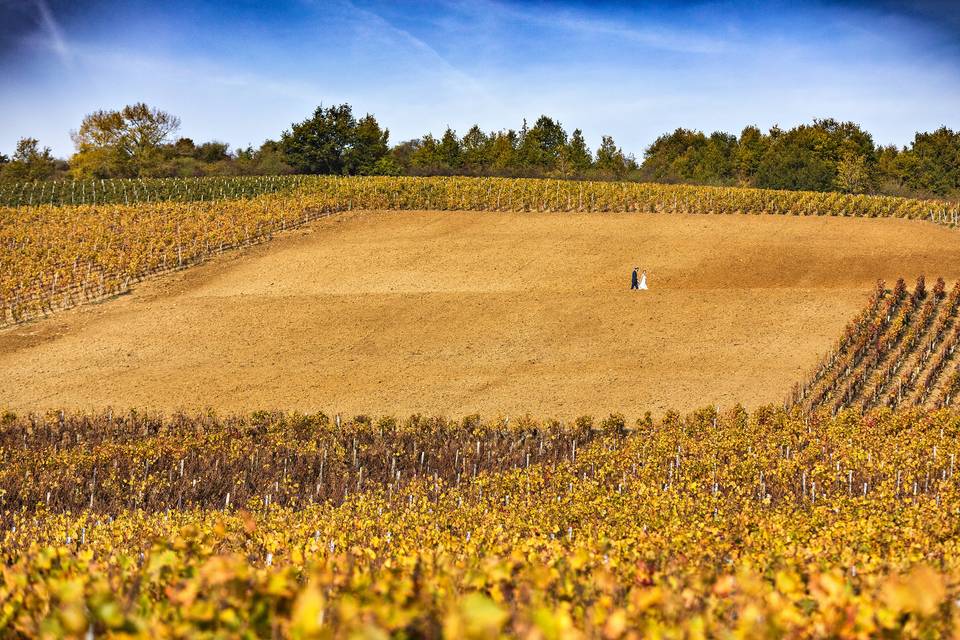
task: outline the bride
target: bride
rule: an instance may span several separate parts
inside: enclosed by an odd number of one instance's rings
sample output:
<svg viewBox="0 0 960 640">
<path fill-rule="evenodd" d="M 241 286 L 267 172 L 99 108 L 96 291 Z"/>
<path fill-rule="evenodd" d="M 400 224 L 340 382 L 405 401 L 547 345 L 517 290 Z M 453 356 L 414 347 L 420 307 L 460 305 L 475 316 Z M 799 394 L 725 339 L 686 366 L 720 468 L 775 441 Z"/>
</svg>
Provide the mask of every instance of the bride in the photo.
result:
<svg viewBox="0 0 960 640">
<path fill-rule="evenodd" d="M 644 270 L 641 275 L 638 287 L 639 290 L 648 290 L 646 271 Z"/>
</svg>

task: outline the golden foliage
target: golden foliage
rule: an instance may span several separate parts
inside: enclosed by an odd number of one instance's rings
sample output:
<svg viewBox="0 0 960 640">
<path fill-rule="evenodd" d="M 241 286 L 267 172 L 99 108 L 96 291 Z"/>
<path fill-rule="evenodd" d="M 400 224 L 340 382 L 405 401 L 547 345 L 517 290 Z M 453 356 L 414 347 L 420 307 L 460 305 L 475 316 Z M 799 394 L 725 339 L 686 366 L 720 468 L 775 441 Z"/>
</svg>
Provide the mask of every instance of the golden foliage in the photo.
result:
<svg viewBox="0 0 960 640">
<path fill-rule="evenodd" d="M 5 510 L 0 576 L 0 634 L 36 637 L 93 636 L 353 638 L 414 637 L 628 638 L 789 637 L 802 638 L 949 637 L 957 632 L 960 585 L 960 500 L 955 469 L 960 417 L 946 412 L 883 412 L 867 417 L 845 412 L 832 419 L 764 408 L 751 416 L 737 408 L 719 416 L 712 410 L 598 432 L 573 455 L 485 471 L 457 486 L 439 478 L 454 461 L 442 459 L 389 490 L 379 481 L 341 500 L 266 504 L 256 496 L 227 509 L 156 504 L 109 513 L 99 508 L 63 509 L 42 502 Z M 138 443 L 132 435 L 143 423 L 125 416 L 131 430 L 117 429 L 94 446 L 86 436 L 60 439 L 65 450 L 138 469 L 162 436 L 148 431 Z M 483 427 L 473 419 L 469 423 L 417 424 L 454 441 L 469 437 L 472 446 L 534 438 L 544 426 L 530 421 L 509 428 L 500 420 Z M 261 437 L 265 447 L 304 446 L 323 429 L 273 416 Z M 20 440 L 40 437 L 60 419 L 55 416 L 5 419 Z M 25 475 L 16 458 L 16 437 L 5 441 L 4 473 Z M 380 437 L 378 424 L 365 419 L 345 424 L 347 443 L 366 430 Z M 222 425 L 208 418 L 194 419 L 213 443 Z M 130 448 L 106 459 L 103 447 L 126 437 Z M 244 474 L 233 469 L 225 481 L 244 482 Z M 30 471 L 31 483 L 44 484 L 44 472 Z M 62 421 L 69 435 L 74 417 Z M 236 423 L 264 424 L 263 417 Z"/>
</svg>

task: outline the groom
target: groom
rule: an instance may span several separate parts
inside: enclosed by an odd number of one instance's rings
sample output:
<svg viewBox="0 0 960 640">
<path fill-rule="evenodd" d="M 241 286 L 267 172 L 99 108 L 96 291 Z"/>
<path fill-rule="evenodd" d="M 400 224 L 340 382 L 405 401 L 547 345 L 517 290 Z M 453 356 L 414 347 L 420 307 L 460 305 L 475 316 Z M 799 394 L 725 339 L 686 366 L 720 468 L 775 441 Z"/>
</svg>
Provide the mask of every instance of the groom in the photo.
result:
<svg viewBox="0 0 960 640">
<path fill-rule="evenodd" d="M 631 277 L 631 290 L 639 290 L 638 271 L 638 267 L 634 267 Z"/>
</svg>

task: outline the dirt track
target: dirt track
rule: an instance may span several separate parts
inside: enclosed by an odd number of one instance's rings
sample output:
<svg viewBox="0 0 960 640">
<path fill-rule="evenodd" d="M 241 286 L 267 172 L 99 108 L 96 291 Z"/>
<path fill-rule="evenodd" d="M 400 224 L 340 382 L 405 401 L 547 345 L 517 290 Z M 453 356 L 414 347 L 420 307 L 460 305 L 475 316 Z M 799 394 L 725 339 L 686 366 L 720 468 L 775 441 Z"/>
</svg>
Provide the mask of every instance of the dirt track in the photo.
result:
<svg viewBox="0 0 960 640">
<path fill-rule="evenodd" d="M 0 406 L 20 410 L 66 408 L 116 408 L 250 410 L 258 408 L 405 415 L 416 413 L 558 416 L 619 411 L 631 416 L 713 404 L 778 402 L 834 341 L 878 278 L 960 276 L 960 235 L 923 222 L 860 219 L 626 214 L 510 214 L 431 212 L 358 212 L 333 218 L 252 249 L 140 285 L 132 294 L 0 333 Z M 649 269 L 651 291 L 639 293 L 627 290 L 632 265 Z"/>
</svg>

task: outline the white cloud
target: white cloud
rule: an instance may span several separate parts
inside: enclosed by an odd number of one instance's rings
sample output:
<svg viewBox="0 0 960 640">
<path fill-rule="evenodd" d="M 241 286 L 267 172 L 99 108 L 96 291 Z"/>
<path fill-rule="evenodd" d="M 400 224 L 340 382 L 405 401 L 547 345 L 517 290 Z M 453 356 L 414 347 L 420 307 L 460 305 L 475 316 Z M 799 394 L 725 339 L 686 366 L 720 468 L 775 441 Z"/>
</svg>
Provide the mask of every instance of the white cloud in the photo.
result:
<svg viewBox="0 0 960 640">
<path fill-rule="evenodd" d="M 728 46 L 727 40 L 698 32 L 681 30 L 651 19 L 650 26 L 639 26 L 617 21 L 592 17 L 581 12 L 552 8 L 548 11 L 490 0 L 475 0 L 467 4 L 459 2 L 455 5 L 461 9 L 488 16 L 494 14 L 505 20 L 522 21 L 541 27 L 557 29 L 588 36 L 604 36 L 650 48 L 680 53 L 701 54 L 715 54 L 726 50 Z"/>
<path fill-rule="evenodd" d="M 454 65 L 429 44 L 409 31 L 398 26 L 388 20 L 378 13 L 370 9 L 360 7 L 349 0 L 342 2 L 365 29 L 378 31 L 389 40 L 396 42 L 403 48 L 411 49 L 420 59 L 433 65 L 435 69 L 443 74 L 448 82 L 460 90 L 478 93 L 484 93 L 484 86 L 473 77 Z"/>
<path fill-rule="evenodd" d="M 73 59 L 72 51 L 67 41 L 59 24 L 49 6 L 45 0 L 33 0 L 37 10 L 40 23 L 47 46 L 58 56 L 63 64 L 70 66 Z"/>
</svg>

